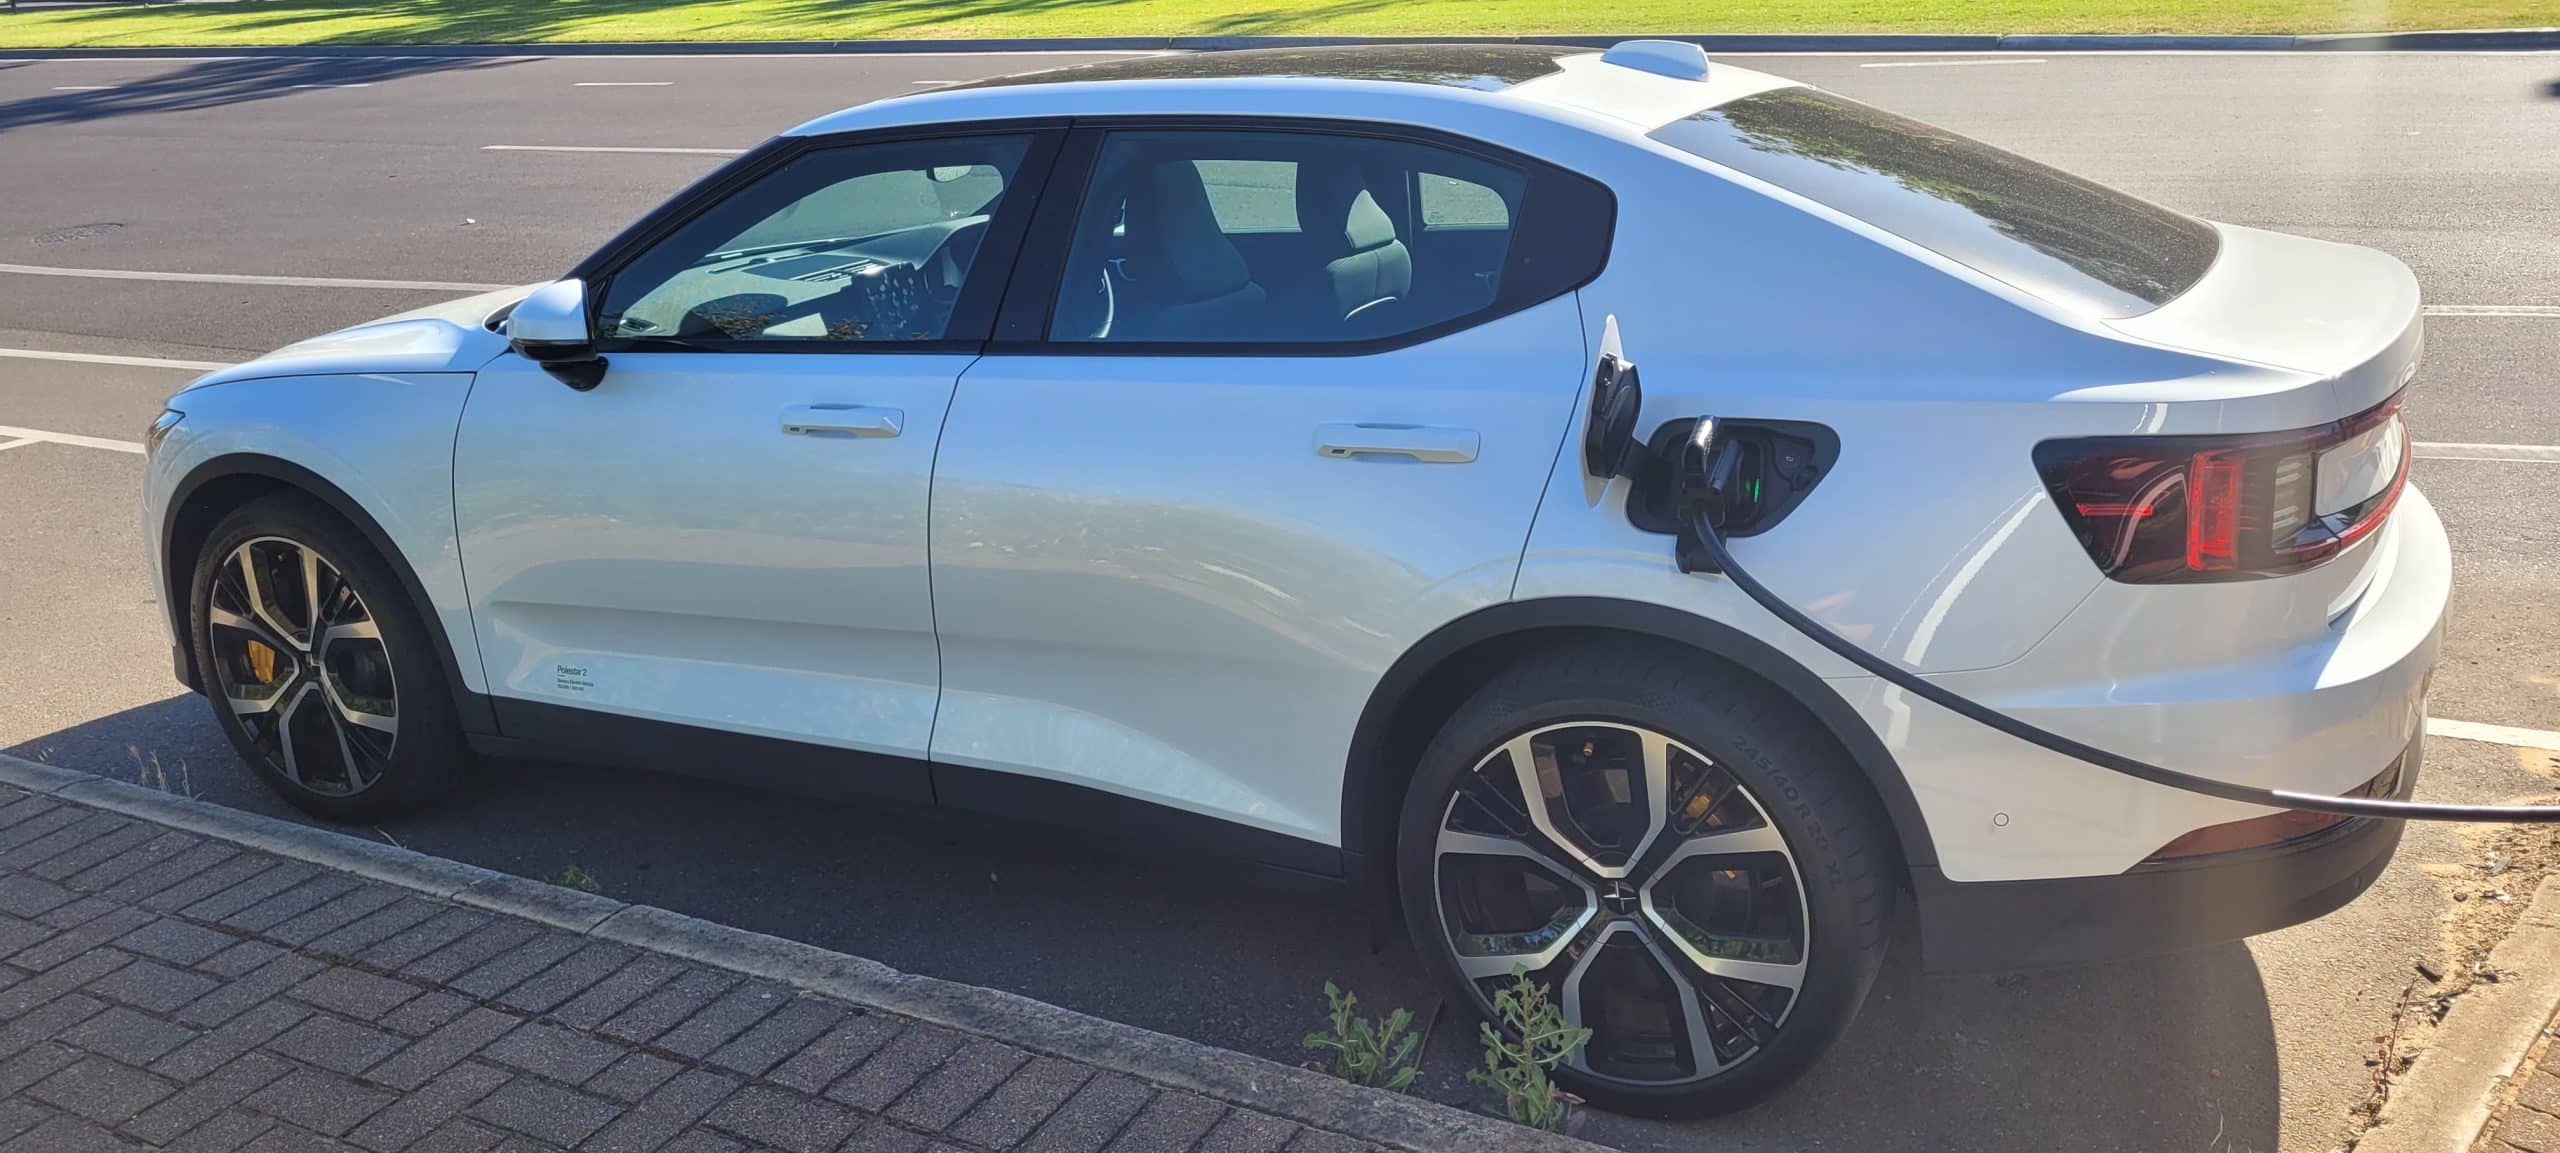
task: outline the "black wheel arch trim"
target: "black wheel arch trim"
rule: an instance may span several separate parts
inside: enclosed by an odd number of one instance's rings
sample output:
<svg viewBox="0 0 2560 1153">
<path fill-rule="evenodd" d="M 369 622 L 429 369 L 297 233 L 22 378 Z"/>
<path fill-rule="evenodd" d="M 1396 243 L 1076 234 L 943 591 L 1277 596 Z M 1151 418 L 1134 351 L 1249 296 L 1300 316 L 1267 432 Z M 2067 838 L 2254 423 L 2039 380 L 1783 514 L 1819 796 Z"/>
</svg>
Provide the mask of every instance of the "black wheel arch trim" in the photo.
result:
<svg viewBox="0 0 2560 1153">
<path fill-rule="evenodd" d="M 1673 608 L 1645 602 L 1596 597 L 1557 597 L 1507 602 L 1482 609 L 1440 627 L 1412 646 L 1392 665 L 1374 689 L 1353 734 L 1342 794 L 1342 846 L 1355 880 L 1380 892 L 1391 888 L 1397 804 L 1378 801 L 1383 794 L 1398 803 L 1412 767 L 1389 764 L 1387 754 L 1406 700 L 1443 664 L 1475 646 L 1516 634 L 1553 630 L 1589 630 L 1643 635 L 1679 643 L 1754 673 L 1800 704 L 1842 745 L 1870 783 L 1900 844 L 1905 870 L 1933 869 L 1938 862 L 1925 820 L 1896 760 L 1844 698 L 1816 675 L 1771 646 L 1735 628 Z"/>
<path fill-rule="evenodd" d="M 179 638 L 180 680 L 190 688 L 202 692 L 202 676 L 193 666 L 191 607 L 196 556 L 177 553 L 177 529 L 197 493 L 213 482 L 241 476 L 257 477 L 310 496 L 353 525 L 398 577 L 402 590 L 430 638 L 461 727 L 468 733 L 496 733 L 495 721 L 485 697 L 469 688 L 462 678 L 458 659 L 431 600 L 405 554 L 367 509 L 331 481 L 305 467 L 283 459 L 254 453 L 238 453 L 213 458 L 193 468 L 173 489 L 158 529 L 169 599 L 165 608 L 175 637 Z"/>
</svg>

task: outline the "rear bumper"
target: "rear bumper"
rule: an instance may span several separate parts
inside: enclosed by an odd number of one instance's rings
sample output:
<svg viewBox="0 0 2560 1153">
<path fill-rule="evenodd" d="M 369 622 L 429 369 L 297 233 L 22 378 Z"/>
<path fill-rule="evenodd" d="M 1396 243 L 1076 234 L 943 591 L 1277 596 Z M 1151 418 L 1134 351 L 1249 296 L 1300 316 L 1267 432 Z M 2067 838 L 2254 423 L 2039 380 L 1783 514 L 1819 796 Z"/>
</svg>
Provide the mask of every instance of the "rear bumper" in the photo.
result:
<svg viewBox="0 0 2560 1153">
<path fill-rule="evenodd" d="M 2304 837 L 2270 846 L 2137 867 L 2117 875 L 1967 883 L 1949 880 L 1934 866 L 1911 870 L 1920 915 L 1924 967 L 1933 971 L 2036 967 L 2141 957 L 2256 935 L 2318 918 L 2356 899 L 2388 865 L 2402 837 L 2403 821 L 2354 819 Z M 2424 753 L 2422 735 L 2402 753 L 2399 797 L 2408 797 Z"/>
</svg>

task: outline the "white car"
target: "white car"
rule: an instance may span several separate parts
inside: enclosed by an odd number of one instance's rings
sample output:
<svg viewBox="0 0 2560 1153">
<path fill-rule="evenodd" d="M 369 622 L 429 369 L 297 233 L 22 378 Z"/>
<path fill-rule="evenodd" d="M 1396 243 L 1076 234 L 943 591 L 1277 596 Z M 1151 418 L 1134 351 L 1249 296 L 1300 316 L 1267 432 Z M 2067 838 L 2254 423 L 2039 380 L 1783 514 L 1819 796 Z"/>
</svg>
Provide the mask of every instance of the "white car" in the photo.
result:
<svg viewBox="0 0 2560 1153">
<path fill-rule="evenodd" d="M 1724 536 L 1759 578 L 1840 635 L 2026 722 L 2221 781 L 2393 797 L 2411 788 L 2450 578 L 2446 533 L 2408 474 L 2398 402 L 2420 353 L 2419 292 L 2404 266 L 2372 250 L 2198 221 L 1987 146 L 1669 43 L 1613 48 L 1405 47 L 1166 56 L 1032 75 L 860 106 L 801 125 L 699 182 L 548 286 L 476 297 L 314 339 L 190 384 L 153 428 L 144 515 L 178 665 L 261 776 L 315 815 L 366 820 L 430 799 L 471 753 L 580 758 L 1084 825 L 1177 853 L 1222 853 L 1334 878 L 1400 914 L 1447 994 L 1481 1014 L 1516 971 L 1542 982 L 1592 1038 L 1563 1070 L 1570 1088 L 1616 1109 L 1697 1113 L 1748 1104 L 1802 1072 L 1852 1019 L 1906 901 L 1931 967 L 2014 966 L 2124 956 L 2277 929 L 2351 901 L 2389 861 L 2398 824 L 2260 809 L 2120 778 L 1911 699 L 1791 631 L 1716 575 L 1684 573 L 1656 453 L 1618 470 L 1592 403 L 1641 363 L 1641 435 L 1667 446 L 1708 413 L 1740 454 Z"/>
</svg>

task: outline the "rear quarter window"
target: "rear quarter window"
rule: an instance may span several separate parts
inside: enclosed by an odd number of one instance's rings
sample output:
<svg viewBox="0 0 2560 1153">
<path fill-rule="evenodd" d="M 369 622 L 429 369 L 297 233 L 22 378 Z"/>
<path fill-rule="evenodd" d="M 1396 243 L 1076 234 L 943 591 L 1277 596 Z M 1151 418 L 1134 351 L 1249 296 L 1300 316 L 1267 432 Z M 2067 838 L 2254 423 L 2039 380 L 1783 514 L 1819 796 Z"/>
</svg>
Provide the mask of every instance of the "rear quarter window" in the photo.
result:
<svg viewBox="0 0 2560 1153">
<path fill-rule="evenodd" d="M 2204 275 L 2218 251 L 2219 236 L 2209 224 L 1957 134 L 1817 90 L 1788 87 L 1745 97 L 1664 126 L 1651 134 L 1657 140 L 1843 212 L 2027 292 L 2102 316 L 2123 317 L 2145 312 L 2181 294 Z"/>
</svg>

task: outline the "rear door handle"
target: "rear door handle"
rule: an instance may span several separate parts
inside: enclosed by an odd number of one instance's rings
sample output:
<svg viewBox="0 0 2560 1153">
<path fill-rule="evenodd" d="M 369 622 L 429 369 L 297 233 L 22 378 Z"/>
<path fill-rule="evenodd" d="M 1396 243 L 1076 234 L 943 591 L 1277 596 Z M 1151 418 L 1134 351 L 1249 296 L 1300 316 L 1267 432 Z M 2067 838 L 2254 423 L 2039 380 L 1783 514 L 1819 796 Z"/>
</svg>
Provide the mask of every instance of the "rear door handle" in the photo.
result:
<svg viewBox="0 0 2560 1153">
<path fill-rule="evenodd" d="M 1476 460 L 1480 449 L 1480 435 L 1472 429 L 1381 423 L 1327 423 L 1317 428 L 1316 448 L 1321 457 L 1348 459 L 1366 455 L 1398 455 L 1429 463 L 1464 463 Z"/>
<path fill-rule="evenodd" d="M 780 429 L 786 434 L 847 436 L 865 438 L 896 437 L 902 433 L 903 411 L 893 408 L 838 404 L 791 405 L 782 412 Z"/>
</svg>

